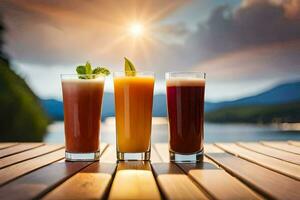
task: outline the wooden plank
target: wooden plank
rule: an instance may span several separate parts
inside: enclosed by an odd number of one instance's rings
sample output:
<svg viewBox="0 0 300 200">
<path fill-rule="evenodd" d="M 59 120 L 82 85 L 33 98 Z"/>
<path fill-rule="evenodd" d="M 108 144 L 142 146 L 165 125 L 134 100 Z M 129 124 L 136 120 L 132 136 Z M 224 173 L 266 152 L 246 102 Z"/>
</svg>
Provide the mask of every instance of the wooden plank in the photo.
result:
<svg viewBox="0 0 300 200">
<path fill-rule="evenodd" d="M 300 147 L 300 141 L 288 141 L 288 143 L 295 146 Z"/>
<path fill-rule="evenodd" d="M 17 145 L 19 143 L 0 143 L 0 149 L 8 148 L 9 147 Z"/>
<path fill-rule="evenodd" d="M 296 154 L 300 155 L 300 148 L 296 146 L 291 145 L 285 142 L 270 142 L 262 141 L 261 143 L 267 146 L 281 150 Z"/>
<path fill-rule="evenodd" d="M 2 169 L 0 171 L 0 185 L 4 185 L 3 184 L 16 178 L 27 173 L 56 161 L 64 158 L 65 151 L 66 150 L 62 149 L 61 150 L 55 151 L 51 153 L 38 157 L 19 163 L 10 166 Z"/>
<path fill-rule="evenodd" d="M 35 171 L 26 174 L 22 176 L 17 179 L 6 184 L 0 188 L 0 193 L 3 189 L 4 193 L 14 194 L 6 198 L 13 199 L 26 199 L 39 198 L 58 184 L 65 180 L 83 168 L 93 163 L 91 162 L 67 162 L 63 159 L 46 166 L 35 170 Z M 25 163 L 29 161 L 35 160 L 38 162 L 41 162 L 41 160 L 36 160 L 38 158 L 44 158 L 59 151 L 63 158 L 64 152 L 64 148 L 45 155 L 37 157 L 33 159 L 19 163 L 9 167 L 3 169 L 10 168 L 17 165 Z M 100 155 L 106 147 L 106 144 L 101 144 Z M 25 167 L 28 166 L 32 167 L 32 163 L 28 163 Z M 24 168 L 24 166 L 19 166 L 19 168 Z M 4 197 L 0 199 L 6 199 Z M 52 159 L 51 157 L 47 159 Z"/>
<path fill-rule="evenodd" d="M 152 168 L 157 180 L 159 186 L 162 192 L 164 197 L 167 199 L 208 199 L 208 198 L 200 188 L 196 185 L 193 182 L 186 174 L 173 163 L 154 163 L 153 165 L 152 163 Z"/>
<path fill-rule="evenodd" d="M 242 180 L 242 181 L 268 198 L 273 199 L 285 199 L 287 200 L 300 199 L 300 182 L 296 180 L 275 172 L 263 167 L 243 159 L 239 158 L 227 153 L 207 153 L 206 155 L 212 159 L 233 175 Z"/>
<path fill-rule="evenodd" d="M 258 199 L 259 197 L 253 192 L 233 177 L 223 170 L 221 169 L 214 163 L 210 160 L 204 157 L 204 162 L 200 164 L 184 164 L 186 163 L 176 164 L 180 167 L 212 197 L 216 199 L 235 199 L 240 199 L 244 196 L 244 199 Z M 155 144 L 155 147 L 160 154 L 161 157 L 163 157 L 165 162 L 168 162 L 169 159 L 168 146 L 169 145 L 161 143 L 162 144 Z M 224 152 L 220 149 L 212 145 L 205 145 L 204 150 L 206 152 Z M 224 187 L 229 186 L 231 187 Z"/>
<path fill-rule="evenodd" d="M 112 185 L 111 189 L 109 193 L 109 199 L 161 199 L 160 194 L 153 175 L 151 169 L 150 162 L 144 161 L 131 161 L 129 162 L 119 162 L 118 165 L 116 174 L 114 179 Z"/>
<path fill-rule="evenodd" d="M 23 161 L 39 156 L 46 154 L 59 149 L 63 148 L 63 145 L 44 145 L 27 151 L 16 154 L 2 158 L 1 160 L 0 158 L 0 169 L 16 163 Z"/>
<path fill-rule="evenodd" d="M 300 180 L 300 166 L 295 164 L 290 163 L 280 160 L 261 154 L 255 152 L 241 147 L 235 144 L 231 143 L 217 143 L 216 145 L 226 151 L 232 154 L 236 155 L 249 161 L 257 164 L 277 172 L 299 180 Z"/>
<path fill-rule="evenodd" d="M 0 158 L 14 154 L 28 150 L 44 145 L 43 143 L 20 143 L 22 144 L 14 145 L 13 146 L 0 150 Z"/>
<path fill-rule="evenodd" d="M 48 191 L 54 187 L 60 182 L 61 182 L 74 174 L 91 163 L 92 162 L 57 162 L 49 165 L 33 172 L 25 175 L 14 181 L 7 184 L 0 188 L 0 200 L 6 200 L 32 199 L 36 199 L 41 197 L 44 193 Z"/>
<path fill-rule="evenodd" d="M 223 153 L 225 152 L 216 146 L 212 144 L 204 144 L 204 152 L 207 153 Z"/>
<path fill-rule="evenodd" d="M 277 149 L 266 146 L 259 143 L 255 143 L 251 142 L 252 143 L 246 142 L 248 143 L 242 142 L 238 142 L 240 143 L 236 143 L 240 146 L 248 149 L 252 151 L 276 158 L 281 160 L 296 164 L 300 165 L 300 155 L 295 154 Z"/>
<path fill-rule="evenodd" d="M 215 199 L 223 200 L 240 199 L 262 199 L 257 195 L 250 189 L 233 177 L 223 170 L 208 162 L 198 163 L 199 164 L 193 163 L 188 164 L 186 163 L 178 163 L 179 166 L 194 180 L 208 193 Z"/>
<path fill-rule="evenodd" d="M 95 162 L 82 170 L 78 173 L 67 180 L 62 184 L 46 195 L 43 199 L 49 200 L 64 199 L 84 199 L 99 199 L 104 199 L 108 191 L 110 184 L 111 183 L 116 166 L 116 164 L 108 163 L 103 163 Z"/>
</svg>

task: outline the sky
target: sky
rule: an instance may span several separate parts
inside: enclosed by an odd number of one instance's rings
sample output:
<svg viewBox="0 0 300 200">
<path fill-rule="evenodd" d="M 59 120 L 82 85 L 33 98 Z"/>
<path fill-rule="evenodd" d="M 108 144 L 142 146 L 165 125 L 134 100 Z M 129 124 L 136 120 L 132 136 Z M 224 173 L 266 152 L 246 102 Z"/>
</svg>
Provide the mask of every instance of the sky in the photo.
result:
<svg viewBox="0 0 300 200">
<path fill-rule="evenodd" d="M 118 1 L 92 0 L 88 1 L 72 0 L 0 0 L 0 12 L 3 17 L 6 28 L 5 41 L 5 51 L 12 61 L 14 70 L 24 78 L 37 95 L 43 98 L 61 98 L 60 74 L 67 73 L 74 73 L 76 66 L 89 61 L 95 66 L 107 66 L 113 71 L 122 71 L 125 56 L 132 60 L 140 71 L 154 71 L 156 75 L 156 84 L 155 93 L 165 92 L 164 73 L 170 71 L 199 71 L 207 73 L 206 92 L 206 101 L 219 101 L 235 99 L 258 93 L 281 83 L 300 80 L 300 0 L 171 0 L 122 0 Z M 113 91 L 112 76 L 106 80 L 106 91 Z M 140 34 L 136 34 L 131 28 L 137 24 L 142 30 Z"/>
</svg>

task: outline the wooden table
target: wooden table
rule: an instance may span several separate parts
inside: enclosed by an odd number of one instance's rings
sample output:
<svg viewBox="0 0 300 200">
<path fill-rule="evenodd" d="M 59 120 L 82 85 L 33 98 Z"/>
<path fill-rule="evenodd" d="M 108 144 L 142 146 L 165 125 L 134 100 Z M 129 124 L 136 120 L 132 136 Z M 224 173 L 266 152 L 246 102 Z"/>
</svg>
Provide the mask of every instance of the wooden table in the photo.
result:
<svg viewBox="0 0 300 200">
<path fill-rule="evenodd" d="M 116 163 L 115 157 L 115 146 L 101 143 L 101 162 L 64 162 L 64 145 L 58 145 L 38 143 L 0 143 L 0 199 L 79 199 L 97 199 L 101 198 L 118 199 L 292 199 L 296 200 L 300 198 L 300 141 L 287 141 L 285 142 L 272 142 L 246 143 L 242 142 L 232 143 L 226 143 L 206 144 L 204 162 L 199 164 L 177 163 L 170 163 L 168 156 L 168 145 L 164 143 L 154 144 L 152 148 L 151 162 L 133 161 Z"/>
</svg>

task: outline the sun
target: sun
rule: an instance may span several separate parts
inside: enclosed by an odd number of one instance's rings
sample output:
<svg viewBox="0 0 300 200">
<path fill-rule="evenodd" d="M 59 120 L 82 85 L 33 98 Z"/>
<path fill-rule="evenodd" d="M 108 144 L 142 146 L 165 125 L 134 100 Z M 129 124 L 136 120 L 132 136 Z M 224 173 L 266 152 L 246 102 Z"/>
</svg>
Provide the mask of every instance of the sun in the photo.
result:
<svg viewBox="0 0 300 200">
<path fill-rule="evenodd" d="M 138 37 L 142 35 L 144 31 L 144 26 L 140 23 L 136 23 L 138 22 L 134 23 L 133 23 L 130 25 L 128 30 L 131 35 L 135 37 Z"/>
</svg>

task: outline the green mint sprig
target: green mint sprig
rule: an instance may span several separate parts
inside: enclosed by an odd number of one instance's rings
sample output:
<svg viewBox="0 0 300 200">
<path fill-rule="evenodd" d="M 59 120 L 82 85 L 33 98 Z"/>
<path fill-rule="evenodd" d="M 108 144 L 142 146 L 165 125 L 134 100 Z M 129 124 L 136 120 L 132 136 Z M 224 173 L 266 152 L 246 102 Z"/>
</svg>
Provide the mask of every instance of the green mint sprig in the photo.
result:
<svg viewBox="0 0 300 200">
<path fill-rule="evenodd" d="M 97 75 L 107 76 L 111 73 L 110 72 L 107 68 L 103 67 L 97 67 L 93 69 L 90 63 L 88 62 L 84 65 L 77 66 L 76 71 L 79 76 L 80 79 L 92 79 L 96 78 Z"/>
<path fill-rule="evenodd" d="M 133 64 L 128 58 L 124 57 L 125 61 L 125 67 L 124 65 L 125 69 L 125 75 L 128 76 L 135 76 L 136 74 L 136 70 Z"/>
</svg>

